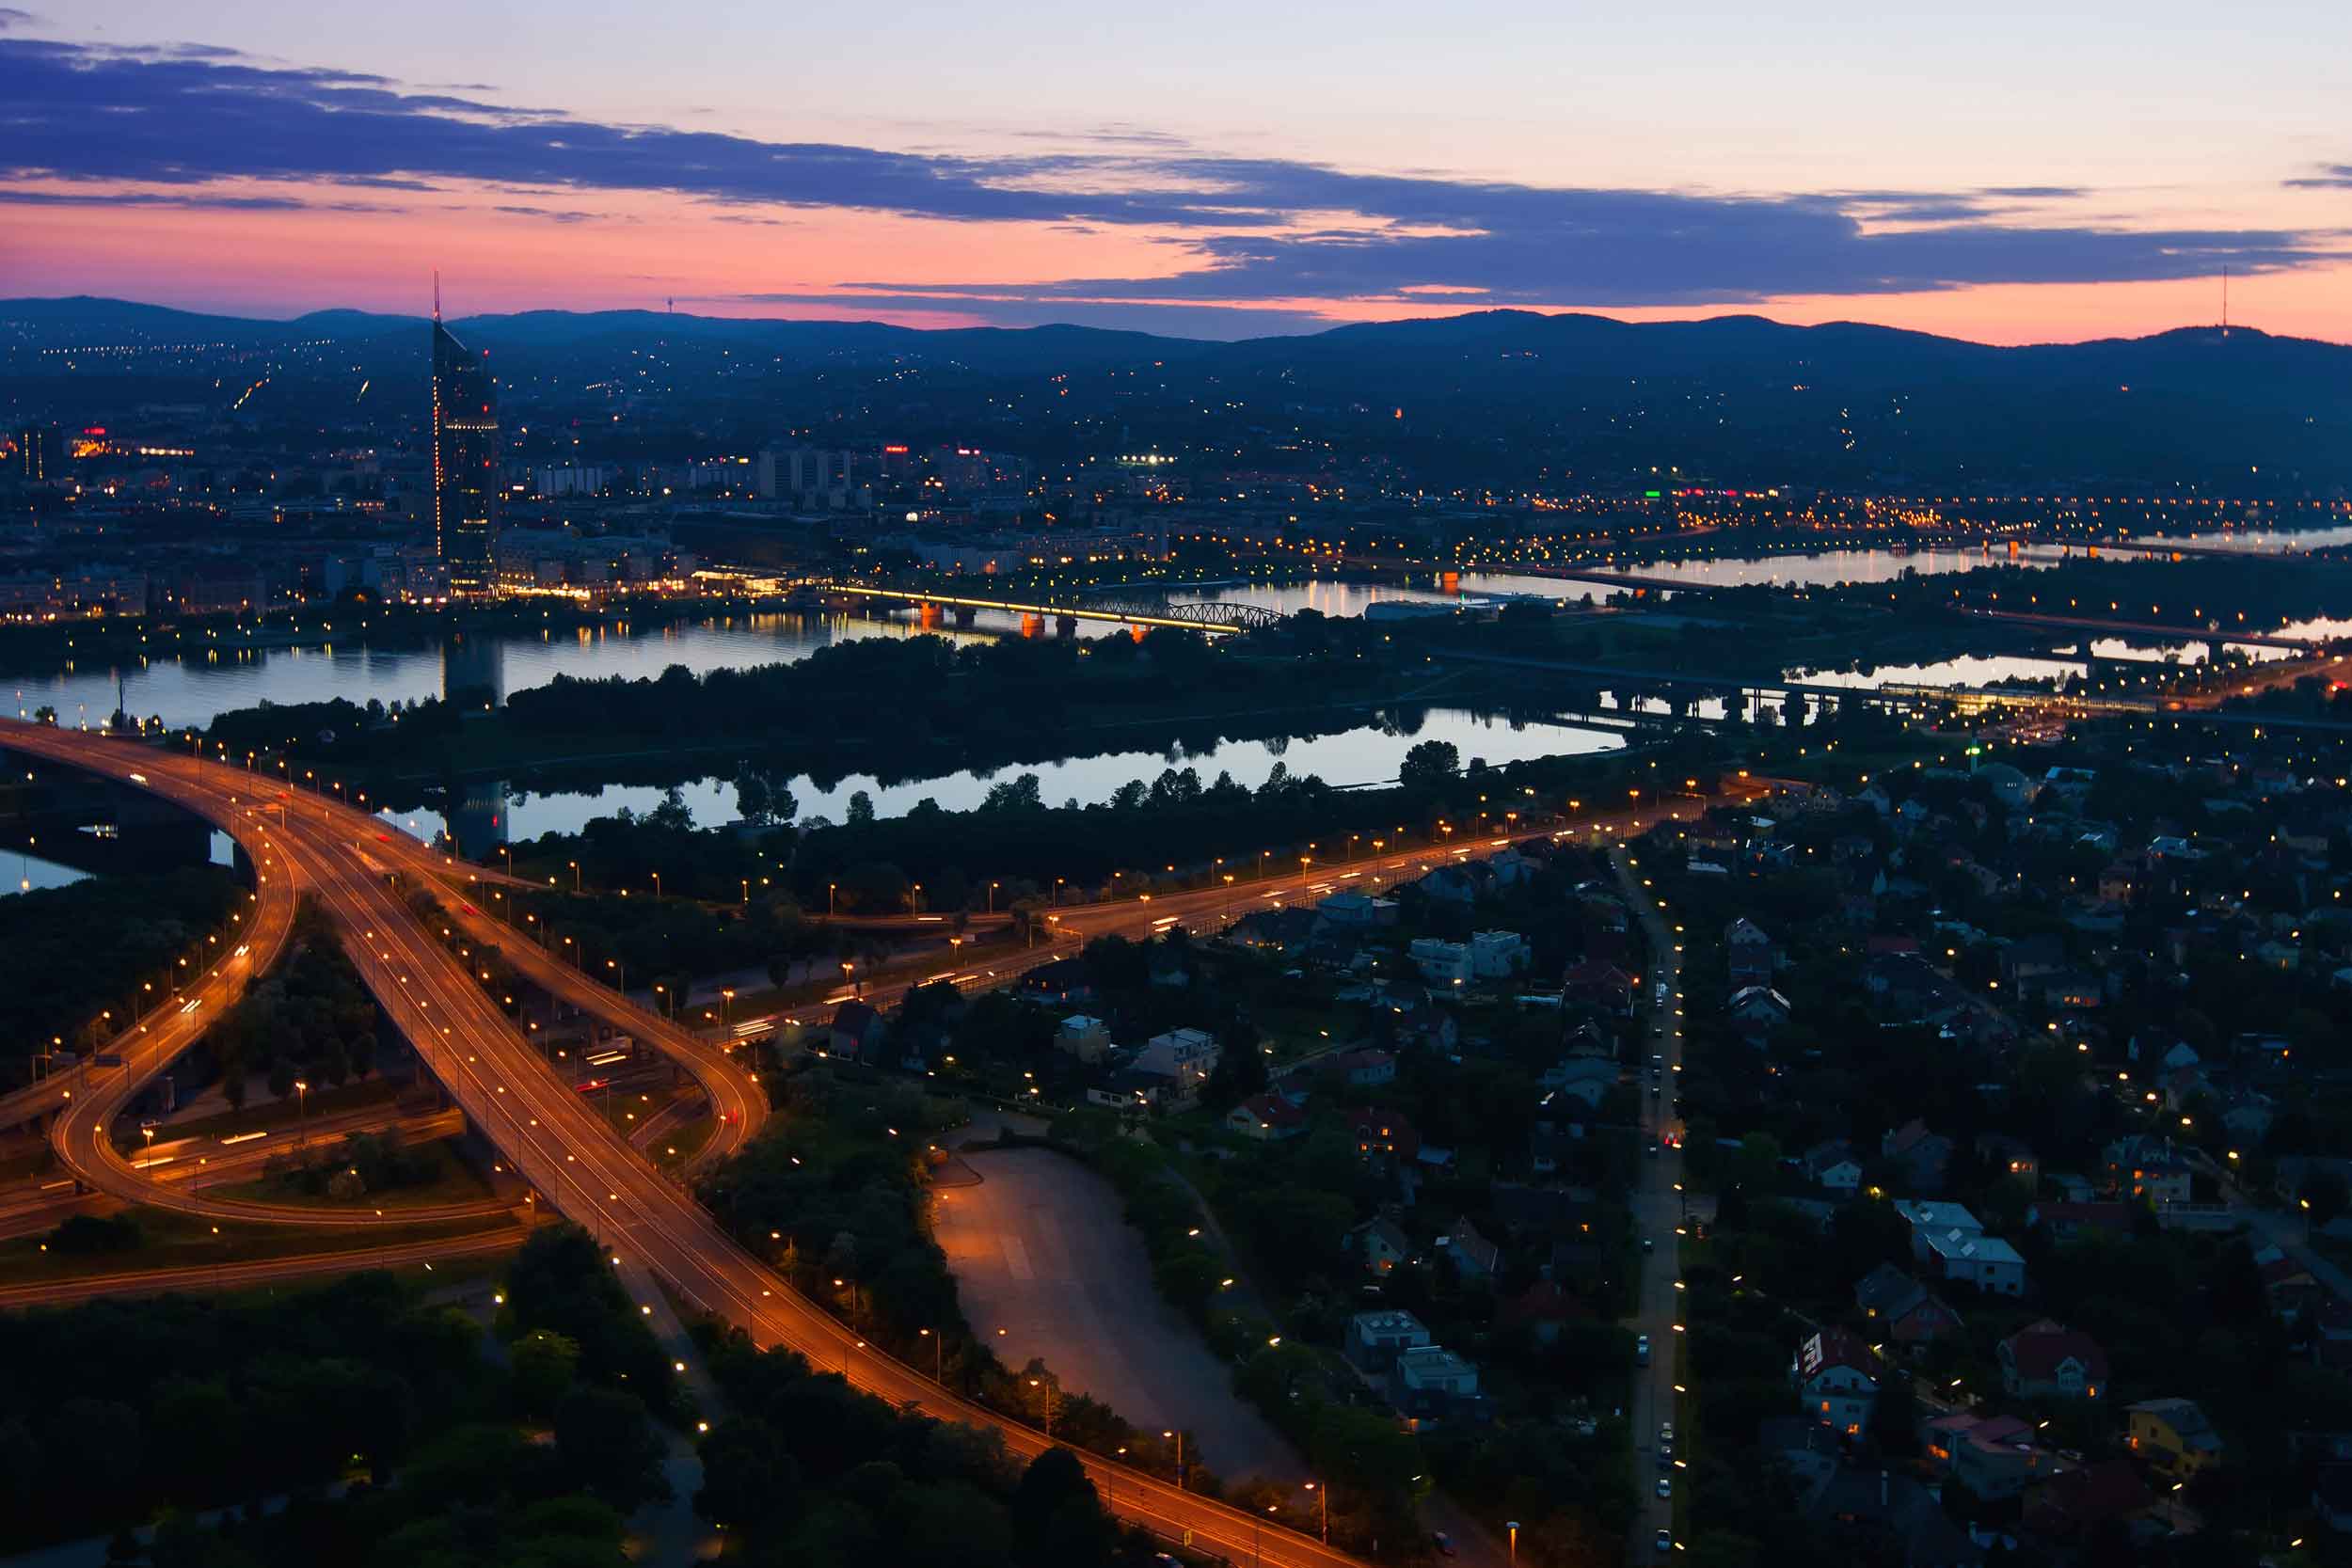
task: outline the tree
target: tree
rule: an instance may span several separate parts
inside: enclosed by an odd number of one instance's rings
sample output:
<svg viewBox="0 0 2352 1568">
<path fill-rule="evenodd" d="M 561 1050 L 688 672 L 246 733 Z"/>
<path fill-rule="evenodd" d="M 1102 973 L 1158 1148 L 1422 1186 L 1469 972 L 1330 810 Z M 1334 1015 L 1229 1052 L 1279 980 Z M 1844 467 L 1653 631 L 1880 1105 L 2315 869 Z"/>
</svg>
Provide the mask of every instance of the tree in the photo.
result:
<svg viewBox="0 0 2352 1568">
<path fill-rule="evenodd" d="M 574 1386 L 580 1355 L 579 1342 L 566 1336 L 541 1328 L 521 1338 L 509 1350 L 509 1360 L 517 1402 L 526 1413 L 545 1417 L 556 1409 Z"/>
<path fill-rule="evenodd" d="M 1408 788 L 1430 788 L 1451 780 L 1459 771 L 1459 751 L 1452 742 L 1433 739 L 1420 742 L 1407 751 L 1400 766 L 1398 784 Z"/>
<path fill-rule="evenodd" d="M 661 1467 L 664 1449 L 643 1402 L 632 1394 L 585 1386 L 565 1396 L 555 1411 L 554 1431 L 558 1458 L 577 1482 L 625 1514 L 641 1504 L 668 1497 L 671 1489 Z"/>
<path fill-rule="evenodd" d="M 910 1564 L 957 1564 L 961 1568 L 1001 1568 L 1011 1557 L 1012 1533 L 1005 1512 L 989 1497 L 968 1481 L 951 1481 L 943 1483 L 904 1486 L 893 1497 L 890 1512 L 898 1526 L 899 1545 L 898 1560 Z"/>
<path fill-rule="evenodd" d="M 734 1528 L 747 1527 L 788 1511 L 801 1485 L 800 1470 L 771 1423 L 756 1417 L 734 1417 L 723 1421 L 705 1437 L 700 1448 L 705 1481 L 693 1498 L 696 1512 L 715 1524 Z"/>
<path fill-rule="evenodd" d="M 1882 1452 L 1894 1457 L 1913 1457 L 1918 1452 L 1917 1424 L 1918 1409 L 1915 1384 L 1909 1372 L 1892 1369 L 1880 1386 L 1874 1404 L 1870 1430 Z"/>
<path fill-rule="evenodd" d="M 2322 1229 L 2344 1213 L 2352 1200 L 2352 1191 L 2348 1191 L 2345 1178 L 2335 1169 L 2323 1167 L 2313 1171 L 2304 1179 L 2298 1194 L 2308 1211 L 2310 1226 Z"/>
<path fill-rule="evenodd" d="M 851 793 L 847 804 L 847 823 L 851 826 L 864 826 L 872 824 L 875 820 L 875 810 L 871 795 L 863 789 Z"/>
<path fill-rule="evenodd" d="M 1039 1567 L 1090 1560 L 1100 1553 L 1086 1556 L 1063 1555 L 1072 1532 L 1068 1516 L 1075 1513 L 1102 1520 L 1097 1492 L 1078 1458 L 1067 1448 L 1054 1447 L 1040 1454 L 1025 1469 L 1009 1503 L 1013 1542 L 1018 1560 Z"/>
</svg>

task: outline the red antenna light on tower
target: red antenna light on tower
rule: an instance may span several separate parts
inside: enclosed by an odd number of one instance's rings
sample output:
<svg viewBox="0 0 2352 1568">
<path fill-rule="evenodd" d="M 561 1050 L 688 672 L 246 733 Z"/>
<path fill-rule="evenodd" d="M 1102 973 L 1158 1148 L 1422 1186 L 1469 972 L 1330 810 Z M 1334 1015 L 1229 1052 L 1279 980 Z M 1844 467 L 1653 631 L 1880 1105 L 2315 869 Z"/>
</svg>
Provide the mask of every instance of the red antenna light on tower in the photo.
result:
<svg viewBox="0 0 2352 1568">
<path fill-rule="evenodd" d="M 441 319 L 441 308 L 437 268 L 433 270 L 433 320 L 437 324 Z"/>
</svg>

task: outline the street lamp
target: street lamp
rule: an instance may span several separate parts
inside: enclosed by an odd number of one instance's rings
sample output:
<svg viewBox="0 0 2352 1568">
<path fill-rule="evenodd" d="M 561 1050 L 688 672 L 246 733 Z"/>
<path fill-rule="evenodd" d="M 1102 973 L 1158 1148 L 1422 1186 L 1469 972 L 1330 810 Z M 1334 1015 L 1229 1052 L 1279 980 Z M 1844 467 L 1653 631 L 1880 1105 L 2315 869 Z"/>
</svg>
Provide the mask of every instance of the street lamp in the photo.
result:
<svg viewBox="0 0 2352 1568">
<path fill-rule="evenodd" d="M 935 1370 L 934 1381 L 944 1388 L 944 1334 L 935 1334 L 930 1328 L 923 1328 L 918 1331 L 920 1336 L 932 1338 L 934 1342 L 935 1361 Z"/>
<path fill-rule="evenodd" d="M 298 1078 L 294 1085 L 298 1094 L 298 1149 L 307 1146 L 307 1081 Z"/>
<path fill-rule="evenodd" d="M 723 988 L 722 992 L 724 1017 L 723 1021 L 731 1031 L 731 1005 L 736 993 L 734 988 Z"/>
<path fill-rule="evenodd" d="M 1186 1489 L 1183 1453 L 1184 1448 L 1184 1435 L 1181 1429 L 1175 1430 L 1164 1430 L 1162 1434 L 1164 1439 L 1171 1438 L 1175 1441 L 1178 1477 L 1177 1482 L 1179 1490 Z"/>
<path fill-rule="evenodd" d="M 1319 1488 L 1315 1481 L 1311 1481 L 1304 1483 L 1305 1490 L 1317 1493 L 1320 1511 L 1320 1538 L 1324 1544 L 1328 1544 L 1328 1487 Z"/>
<path fill-rule="evenodd" d="M 618 991 L 625 995 L 626 991 L 625 975 L 625 968 L 616 959 L 607 958 L 605 967 L 615 972 L 616 977 L 615 985 Z"/>
</svg>

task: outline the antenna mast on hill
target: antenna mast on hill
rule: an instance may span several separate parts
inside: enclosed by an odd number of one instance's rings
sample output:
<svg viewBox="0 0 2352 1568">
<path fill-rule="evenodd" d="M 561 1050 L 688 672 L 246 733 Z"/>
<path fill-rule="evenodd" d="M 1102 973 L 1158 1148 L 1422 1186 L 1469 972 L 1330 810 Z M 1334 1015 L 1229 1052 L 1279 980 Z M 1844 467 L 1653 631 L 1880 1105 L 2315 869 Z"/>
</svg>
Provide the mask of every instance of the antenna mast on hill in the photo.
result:
<svg viewBox="0 0 2352 1568">
<path fill-rule="evenodd" d="M 2228 295 L 2229 292 L 2229 270 L 2225 262 L 2221 270 L 2221 335 L 2226 339 L 2229 333 Z"/>
</svg>

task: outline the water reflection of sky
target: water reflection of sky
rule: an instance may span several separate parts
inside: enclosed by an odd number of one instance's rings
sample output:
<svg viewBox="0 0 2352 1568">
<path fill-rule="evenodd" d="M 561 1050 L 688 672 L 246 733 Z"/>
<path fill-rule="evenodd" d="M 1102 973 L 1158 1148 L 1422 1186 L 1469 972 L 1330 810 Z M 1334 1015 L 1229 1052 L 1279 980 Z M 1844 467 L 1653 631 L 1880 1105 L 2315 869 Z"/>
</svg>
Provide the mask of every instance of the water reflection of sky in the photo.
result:
<svg viewBox="0 0 2352 1568">
<path fill-rule="evenodd" d="M 804 775 L 788 782 L 802 820 L 821 816 L 837 822 L 847 816 L 850 795 L 862 790 L 871 797 L 878 816 L 899 816 L 927 797 L 947 811 L 980 805 L 992 785 L 1034 772 L 1045 801 L 1057 806 L 1074 798 L 1082 806 L 1106 800 L 1130 780 L 1154 781 L 1164 769 L 1191 768 L 1206 785 L 1223 771 L 1254 789 L 1280 764 L 1294 776 L 1315 775 L 1337 786 L 1392 782 L 1406 750 L 1432 738 L 1455 744 L 1464 766 L 1480 757 L 1491 765 L 1617 749 L 1625 743 L 1617 732 L 1543 722 L 1520 724 L 1460 710 L 1434 709 L 1410 736 L 1370 725 L 1337 734 L 1288 741 L 1230 741 L 1197 754 L 1137 751 L 1005 768 L 986 774 L 967 770 L 886 786 L 871 776 L 851 776 L 824 790 Z M 614 785 L 596 792 L 569 791 L 537 794 L 513 788 L 503 800 L 504 832 L 518 842 L 549 832 L 578 832 L 589 819 L 615 815 L 624 805 L 642 815 L 660 804 L 665 792 L 658 786 Z M 723 778 L 704 778 L 680 785 L 681 798 L 704 827 L 738 819 L 735 784 Z M 434 813 L 387 813 L 424 832 L 444 824 Z"/>
<path fill-rule="evenodd" d="M 87 879 L 88 874 L 22 851 L 9 850 L 0 854 L 0 873 L 5 873 L 5 880 L 0 882 L 0 895 L 11 895 L 21 892 L 61 887 Z"/>
</svg>

